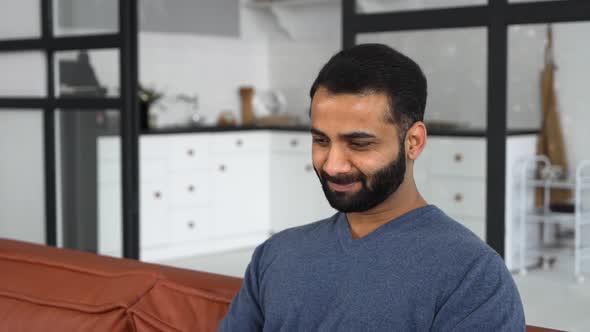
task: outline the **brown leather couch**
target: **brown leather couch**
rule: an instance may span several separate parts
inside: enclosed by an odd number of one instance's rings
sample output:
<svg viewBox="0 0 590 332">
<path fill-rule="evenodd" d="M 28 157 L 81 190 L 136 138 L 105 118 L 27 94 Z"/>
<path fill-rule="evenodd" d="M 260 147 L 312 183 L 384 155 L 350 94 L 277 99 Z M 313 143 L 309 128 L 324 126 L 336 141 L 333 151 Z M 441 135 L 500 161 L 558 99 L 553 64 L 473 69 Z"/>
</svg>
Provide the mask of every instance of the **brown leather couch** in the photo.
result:
<svg viewBox="0 0 590 332">
<path fill-rule="evenodd" d="M 25 331 L 186 331 L 215 331 L 228 308 L 230 301 L 241 285 L 242 279 L 121 259 L 9 240 L 0 239 L 0 331 L 14 332 Z M 553 331 L 528 326 L 527 331 Z"/>
</svg>

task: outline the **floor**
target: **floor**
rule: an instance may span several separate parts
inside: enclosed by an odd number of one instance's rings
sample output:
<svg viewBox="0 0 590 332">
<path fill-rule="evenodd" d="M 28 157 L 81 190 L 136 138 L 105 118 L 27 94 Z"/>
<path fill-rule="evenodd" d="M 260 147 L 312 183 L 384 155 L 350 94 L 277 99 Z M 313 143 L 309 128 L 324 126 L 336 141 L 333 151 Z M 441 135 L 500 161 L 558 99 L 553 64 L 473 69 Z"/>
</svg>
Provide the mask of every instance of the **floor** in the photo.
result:
<svg viewBox="0 0 590 332">
<path fill-rule="evenodd" d="M 581 283 L 577 282 L 573 274 L 574 265 L 573 250 L 567 248 L 554 251 L 554 255 L 557 259 L 554 266 L 548 269 L 538 269 L 530 271 L 524 277 L 515 273 L 514 278 L 522 298 L 524 307 L 527 324 L 535 325 L 569 331 L 590 331 L 590 269 L 586 268 L 586 280 Z M 590 266 L 590 262 L 586 261 L 586 266 Z"/>
<path fill-rule="evenodd" d="M 520 292 L 524 307 L 527 324 L 552 328 L 569 331 L 590 331 L 590 268 L 585 283 L 577 283 L 573 276 L 573 255 L 572 250 L 567 248 L 553 251 L 553 255 L 557 258 L 554 265 L 549 269 L 536 269 L 529 271 L 525 277 L 514 273 L 514 279 Z M 192 269 L 242 277 L 253 252 L 253 248 L 244 248 L 244 249 L 215 255 L 196 257 L 163 262 L 170 265 Z"/>
</svg>

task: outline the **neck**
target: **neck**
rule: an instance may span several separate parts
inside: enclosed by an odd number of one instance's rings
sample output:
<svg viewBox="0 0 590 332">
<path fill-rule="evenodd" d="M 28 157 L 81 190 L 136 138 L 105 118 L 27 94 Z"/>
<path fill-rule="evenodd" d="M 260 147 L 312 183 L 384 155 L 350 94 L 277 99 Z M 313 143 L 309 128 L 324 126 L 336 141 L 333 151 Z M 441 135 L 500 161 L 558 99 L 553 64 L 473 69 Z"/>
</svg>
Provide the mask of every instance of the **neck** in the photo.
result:
<svg viewBox="0 0 590 332">
<path fill-rule="evenodd" d="M 427 205 L 427 203 L 418 192 L 413 178 L 407 178 L 398 189 L 383 202 L 377 206 L 369 210 L 361 212 L 355 212 L 346 214 L 350 227 L 353 239 L 361 238 L 372 232 L 383 225 L 413 210 Z"/>
</svg>

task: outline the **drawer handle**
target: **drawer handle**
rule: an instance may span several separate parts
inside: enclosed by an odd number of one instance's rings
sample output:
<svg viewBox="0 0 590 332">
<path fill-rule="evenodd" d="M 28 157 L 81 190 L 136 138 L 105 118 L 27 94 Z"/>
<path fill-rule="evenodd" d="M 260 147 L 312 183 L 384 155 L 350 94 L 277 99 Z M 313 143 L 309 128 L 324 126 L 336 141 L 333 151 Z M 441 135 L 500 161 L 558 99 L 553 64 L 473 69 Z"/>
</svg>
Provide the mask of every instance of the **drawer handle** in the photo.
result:
<svg viewBox="0 0 590 332">
<path fill-rule="evenodd" d="M 243 141 L 242 139 L 238 139 L 236 142 L 236 144 L 239 148 L 240 147 L 243 145 Z"/>
<path fill-rule="evenodd" d="M 227 168 L 226 166 L 222 164 L 222 165 L 219 166 L 219 171 L 221 172 L 225 172 Z"/>
<path fill-rule="evenodd" d="M 187 155 L 192 157 L 192 155 L 193 157 L 195 153 L 193 149 L 188 149 L 187 151 Z"/>
<path fill-rule="evenodd" d="M 455 162 L 459 162 L 463 161 L 464 157 L 463 158 L 463 154 L 459 153 L 456 153 L 454 156 L 454 160 Z"/>
<path fill-rule="evenodd" d="M 155 193 L 154 191 L 154 196 L 156 199 L 160 199 L 162 197 L 162 193 L 160 191 L 156 191 Z"/>
<path fill-rule="evenodd" d="M 310 172 L 314 169 L 313 168 L 310 164 L 307 164 L 305 167 L 305 171 L 309 173 Z"/>
<path fill-rule="evenodd" d="M 188 189 L 189 192 L 194 192 L 195 190 L 195 189 L 194 185 L 189 185 L 187 189 Z"/>
<path fill-rule="evenodd" d="M 195 224 L 194 221 L 189 221 L 187 224 L 187 225 L 190 229 L 194 229 L 195 228 Z"/>
<path fill-rule="evenodd" d="M 454 201 L 458 203 L 462 202 L 464 198 L 462 194 L 460 193 L 458 193 L 454 195 Z"/>
<path fill-rule="evenodd" d="M 293 139 L 292 141 L 291 139 L 290 145 L 293 147 L 297 147 L 299 143 L 297 139 Z"/>
</svg>

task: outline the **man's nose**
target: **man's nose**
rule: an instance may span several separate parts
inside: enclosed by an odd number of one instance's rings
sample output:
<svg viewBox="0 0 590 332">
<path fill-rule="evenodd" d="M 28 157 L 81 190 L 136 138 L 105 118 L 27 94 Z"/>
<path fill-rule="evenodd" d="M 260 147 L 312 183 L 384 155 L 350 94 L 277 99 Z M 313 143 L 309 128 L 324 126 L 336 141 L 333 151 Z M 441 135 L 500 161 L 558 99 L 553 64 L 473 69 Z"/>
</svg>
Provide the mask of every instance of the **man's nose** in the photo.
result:
<svg viewBox="0 0 590 332">
<path fill-rule="evenodd" d="M 346 153 L 341 149 L 335 148 L 331 148 L 329 152 L 325 163 L 323 167 L 324 172 L 331 176 L 335 176 L 339 174 L 345 174 L 349 173 L 352 169 L 351 165 Z"/>
</svg>

